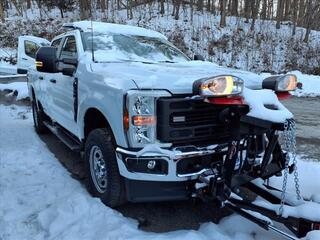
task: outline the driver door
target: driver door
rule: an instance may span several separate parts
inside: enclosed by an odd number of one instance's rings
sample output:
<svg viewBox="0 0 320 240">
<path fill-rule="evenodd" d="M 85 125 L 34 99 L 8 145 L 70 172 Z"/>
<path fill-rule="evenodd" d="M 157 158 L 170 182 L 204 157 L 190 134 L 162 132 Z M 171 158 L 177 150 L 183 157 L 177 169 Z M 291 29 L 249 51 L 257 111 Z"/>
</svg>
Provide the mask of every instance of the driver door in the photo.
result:
<svg viewBox="0 0 320 240">
<path fill-rule="evenodd" d="M 63 59 L 72 59 L 76 61 L 78 60 L 78 54 L 76 38 L 74 35 L 68 35 L 62 40 L 62 44 L 60 46 L 60 51 L 58 51 L 58 73 L 50 74 L 51 76 L 47 80 L 50 85 L 50 91 L 52 99 L 51 114 L 54 121 L 55 121 L 71 132 L 76 134 L 76 123 L 74 119 L 74 99 L 73 97 L 74 89 L 73 89 L 75 78 L 74 76 L 70 76 L 64 75 L 60 72 L 63 68 L 70 67 L 70 65 L 63 63 Z"/>
</svg>

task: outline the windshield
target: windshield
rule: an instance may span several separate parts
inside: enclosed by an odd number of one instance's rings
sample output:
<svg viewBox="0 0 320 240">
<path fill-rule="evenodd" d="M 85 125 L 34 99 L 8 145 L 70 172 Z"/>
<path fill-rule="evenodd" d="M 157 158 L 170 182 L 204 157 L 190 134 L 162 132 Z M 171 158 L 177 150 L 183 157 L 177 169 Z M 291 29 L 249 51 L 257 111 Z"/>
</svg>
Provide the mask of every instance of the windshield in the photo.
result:
<svg viewBox="0 0 320 240">
<path fill-rule="evenodd" d="M 99 62 L 120 61 L 135 61 L 152 63 L 153 62 L 182 62 L 189 61 L 189 58 L 169 42 L 163 39 L 140 36 L 106 33 L 94 33 L 86 32 L 82 34 L 85 51 L 91 52 L 93 46 L 95 61 Z"/>
</svg>

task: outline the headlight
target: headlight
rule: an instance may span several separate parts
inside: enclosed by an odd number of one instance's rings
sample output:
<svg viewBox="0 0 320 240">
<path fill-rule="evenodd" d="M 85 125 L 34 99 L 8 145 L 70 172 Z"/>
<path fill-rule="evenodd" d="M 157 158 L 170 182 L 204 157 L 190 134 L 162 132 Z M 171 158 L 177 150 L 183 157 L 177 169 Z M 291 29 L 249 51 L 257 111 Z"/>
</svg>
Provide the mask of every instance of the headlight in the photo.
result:
<svg viewBox="0 0 320 240">
<path fill-rule="evenodd" d="M 156 98 L 162 97 L 171 96 L 168 92 L 159 90 L 150 91 L 138 90 L 131 90 L 127 92 L 126 102 L 126 106 L 124 114 L 124 127 L 127 132 L 127 136 L 128 140 L 130 146 L 136 148 L 143 147 L 147 144 L 151 143 L 155 143 L 156 139 Z"/>
<path fill-rule="evenodd" d="M 296 76 L 292 74 L 287 74 L 289 75 L 277 76 L 272 76 L 267 78 L 263 80 L 262 87 L 266 89 L 271 89 L 277 92 L 285 92 L 295 90 L 297 86 L 297 78 Z"/>
<path fill-rule="evenodd" d="M 201 79 L 194 82 L 193 87 L 193 92 L 195 95 L 199 95 L 203 96 L 212 97 L 216 96 L 217 97 L 224 96 L 237 95 L 241 93 L 243 89 L 243 81 L 239 78 L 232 76 L 224 75 L 226 76 L 219 76 L 211 78 Z"/>
</svg>

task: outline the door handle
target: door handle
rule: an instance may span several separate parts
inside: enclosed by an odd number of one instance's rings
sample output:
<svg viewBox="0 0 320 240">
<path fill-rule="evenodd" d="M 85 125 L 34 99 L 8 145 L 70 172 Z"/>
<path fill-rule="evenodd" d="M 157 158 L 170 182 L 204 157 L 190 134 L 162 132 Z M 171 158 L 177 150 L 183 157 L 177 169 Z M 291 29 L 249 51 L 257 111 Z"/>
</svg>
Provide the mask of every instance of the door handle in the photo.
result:
<svg viewBox="0 0 320 240">
<path fill-rule="evenodd" d="M 26 58 L 22 58 L 22 60 L 29 60 Z"/>
<path fill-rule="evenodd" d="M 53 79 L 48 80 L 52 83 L 56 83 L 56 81 L 57 80 Z"/>
<path fill-rule="evenodd" d="M 39 76 L 39 80 L 43 80 L 44 79 L 43 76 Z"/>
</svg>

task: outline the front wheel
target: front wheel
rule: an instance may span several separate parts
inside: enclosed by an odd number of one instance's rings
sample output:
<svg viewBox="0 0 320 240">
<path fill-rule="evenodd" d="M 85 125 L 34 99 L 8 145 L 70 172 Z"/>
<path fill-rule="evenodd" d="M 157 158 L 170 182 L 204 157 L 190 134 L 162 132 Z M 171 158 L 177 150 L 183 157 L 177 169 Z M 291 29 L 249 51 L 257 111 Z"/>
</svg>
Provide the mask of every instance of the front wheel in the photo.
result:
<svg viewBox="0 0 320 240">
<path fill-rule="evenodd" d="M 95 197 L 99 197 L 104 204 L 111 207 L 115 207 L 120 205 L 125 202 L 124 191 L 124 185 L 123 180 L 119 173 L 114 146 L 112 142 L 112 135 L 109 129 L 103 128 L 92 130 L 89 134 L 85 144 L 85 164 L 87 179 L 86 186 L 89 192 Z"/>
<path fill-rule="evenodd" d="M 45 126 L 43 122 L 44 120 L 44 115 L 43 111 L 40 110 L 35 100 L 32 100 L 32 109 L 33 115 L 34 127 L 37 133 L 40 134 L 47 133 L 48 131 L 47 127 Z"/>
</svg>

